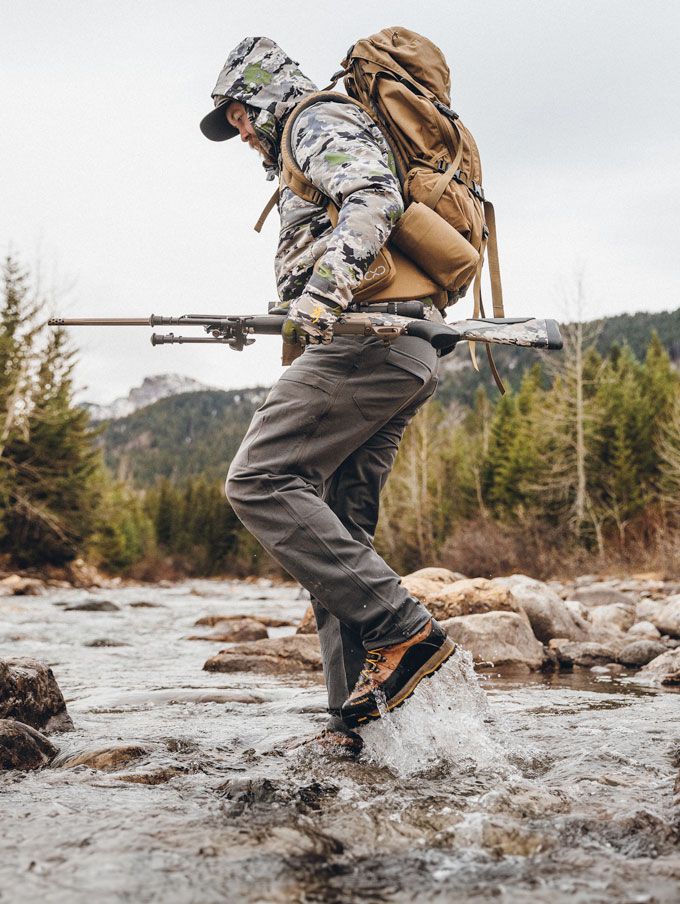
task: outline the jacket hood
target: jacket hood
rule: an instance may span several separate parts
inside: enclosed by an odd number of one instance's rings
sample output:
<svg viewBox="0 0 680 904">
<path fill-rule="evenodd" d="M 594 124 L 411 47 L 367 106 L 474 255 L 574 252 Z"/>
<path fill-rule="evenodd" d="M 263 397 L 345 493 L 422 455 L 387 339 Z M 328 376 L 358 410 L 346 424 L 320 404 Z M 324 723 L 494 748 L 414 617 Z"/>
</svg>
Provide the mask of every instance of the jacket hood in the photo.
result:
<svg viewBox="0 0 680 904">
<path fill-rule="evenodd" d="M 273 40 L 265 37 L 249 37 L 242 40 L 229 55 L 212 92 L 212 97 L 225 96 L 269 113 L 280 123 L 302 98 L 317 90 L 316 85 L 301 72 L 297 63 L 285 54 Z"/>
</svg>

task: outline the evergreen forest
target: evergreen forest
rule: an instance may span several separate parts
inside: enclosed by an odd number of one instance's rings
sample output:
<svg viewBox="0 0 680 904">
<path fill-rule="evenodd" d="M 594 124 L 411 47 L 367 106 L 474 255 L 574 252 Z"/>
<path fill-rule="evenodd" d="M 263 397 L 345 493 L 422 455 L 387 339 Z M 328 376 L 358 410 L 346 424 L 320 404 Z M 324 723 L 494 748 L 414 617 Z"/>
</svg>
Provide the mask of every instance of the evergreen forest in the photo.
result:
<svg viewBox="0 0 680 904">
<path fill-rule="evenodd" d="M 565 350 L 546 357 L 509 348 L 497 356 L 502 370 L 510 375 L 508 394 L 500 396 L 473 372 L 460 351 L 445 367 L 439 395 L 409 425 L 383 496 L 376 546 L 399 573 L 438 563 L 470 575 L 491 575 L 520 570 L 540 578 L 580 571 L 626 568 L 680 572 L 680 309 L 666 314 L 625 316 L 564 326 Z M 187 575 L 246 575 L 276 572 L 276 566 L 241 526 L 223 494 L 224 475 L 252 414 L 267 390 L 209 391 L 170 397 L 112 423 L 93 426 L 85 409 L 74 403 L 73 371 L 76 354 L 62 331 L 47 329 L 45 307 L 34 278 L 11 256 L 3 262 L 0 304 L 0 565 L 31 570 L 57 569 L 80 557 L 109 573 L 154 580 Z"/>
</svg>

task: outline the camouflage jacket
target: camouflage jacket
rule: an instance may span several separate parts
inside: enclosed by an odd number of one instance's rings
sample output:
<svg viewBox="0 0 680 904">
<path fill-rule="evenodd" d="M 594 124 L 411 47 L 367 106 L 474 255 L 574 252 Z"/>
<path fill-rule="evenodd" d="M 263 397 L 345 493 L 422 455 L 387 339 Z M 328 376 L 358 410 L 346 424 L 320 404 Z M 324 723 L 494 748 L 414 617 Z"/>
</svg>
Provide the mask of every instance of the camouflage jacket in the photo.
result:
<svg viewBox="0 0 680 904">
<path fill-rule="evenodd" d="M 390 166 L 390 152 L 379 129 L 362 110 L 345 103 L 323 102 L 305 109 L 296 120 L 291 133 L 293 157 L 309 180 L 340 209 L 336 228 L 332 226 L 325 207 L 304 201 L 282 184 L 279 202 L 280 236 L 275 261 L 275 269 L 279 299 L 287 304 L 305 295 L 332 307 L 345 308 L 404 208 L 399 183 Z M 280 141 L 285 123 L 296 104 L 318 89 L 274 42 L 267 38 L 246 38 L 232 51 L 213 91 L 213 98 L 229 97 L 247 104 L 256 133 L 271 159 L 264 164 L 270 178 L 278 176 L 281 168 Z"/>
</svg>

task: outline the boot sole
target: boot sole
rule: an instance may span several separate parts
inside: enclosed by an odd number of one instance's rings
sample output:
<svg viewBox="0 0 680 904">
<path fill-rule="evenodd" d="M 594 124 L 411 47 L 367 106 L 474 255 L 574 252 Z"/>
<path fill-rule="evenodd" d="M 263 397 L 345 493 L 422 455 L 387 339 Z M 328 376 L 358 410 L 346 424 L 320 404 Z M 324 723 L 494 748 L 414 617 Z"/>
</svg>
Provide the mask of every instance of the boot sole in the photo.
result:
<svg viewBox="0 0 680 904">
<path fill-rule="evenodd" d="M 412 696 L 420 682 L 436 673 L 447 660 L 452 656 L 456 649 L 456 643 L 447 637 L 434 655 L 415 672 L 404 686 L 386 705 L 388 711 L 396 709 Z M 381 718 L 380 712 L 377 708 L 371 712 L 355 718 L 357 725 Z"/>
</svg>

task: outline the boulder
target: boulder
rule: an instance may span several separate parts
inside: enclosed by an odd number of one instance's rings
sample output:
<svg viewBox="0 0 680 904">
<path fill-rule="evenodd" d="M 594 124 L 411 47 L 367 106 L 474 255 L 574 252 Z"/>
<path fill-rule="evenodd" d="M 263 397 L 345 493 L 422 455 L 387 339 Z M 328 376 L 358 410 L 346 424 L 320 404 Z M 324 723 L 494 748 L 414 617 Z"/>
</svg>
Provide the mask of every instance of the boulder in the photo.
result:
<svg viewBox="0 0 680 904">
<path fill-rule="evenodd" d="M 259 615 L 255 616 L 245 614 L 231 615 L 207 615 L 200 618 L 194 623 L 194 627 L 214 627 L 221 622 L 231 622 L 246 619 L 252 619 L 267 627 L 286 627 L 295 625 L 290 620 L 282 619 Z"/>
<path fill-rule="evenodd" d="M 656 640 L 640 639 L 627 644 L 618 654 L 618 661 L 624 665 L 631 667 L 640 667 L 644 666 L 667 651 L 664 644 Z"/>
<path fill-rule="evenodd" d="M 110 601 L 93 599 L 70 605 L 65 607 L 64 611 L 81 611 L 104 612 L 113 612 L 120 611 L 120 607 L 115 603 Z"/>
<path fill-rule="evenodd" d="M 617 660 L 617 650 L 610 646 L 593 642 L 575 642 L 560 638 L 550 640 L 549 650 L 554 653 L 562 666 L 570 667 L 574 665 L 589 667 L 608 663 Z"/>
<path fill-rule="evenodd" d="M 583 640 L 587 638 L 588 626 L 584 619 L 572 613 L 555 591 L 542 582 L 520 574 L 516 574 L 511 576 L 495 579 L 493 583 L 510 589 L 514 598 L 527 615 L 535 637 L 545 644 L 553 637 L 561 637 L 573 640 Z"/>
<path fill-rule="evenodd" d="M 1 587 L 4 595 L 20 595 L 33 596 L 41 594 L 45 588 L 44 582 L 36 579 L 13 574 L 0 580 L 0 589 Z"/>
<path fill-rule="evenodd" d="M 458 572 L 454 572 L 448 569 L 440 567 L 425 567 L 405 576 L 408 580 L 415 579 L 422 579 L 440 584 L 448 584 L 465 579 L 465 575 Z"/>
<path fill-rule="evenodd" d="M 106 581 L 99 573 L 95 567 L 86 563 L 83 559 L 78 558 L 69 563 L 67 567 L 67 577 L 71 584 L 77 587 L 85 588 L 94 587 L 101 587 L 105 585 Z"/>
<path fill-rule="evenodd" d="M 665 605 L 665 601 L 648 599 L 643 599 L 638 602 L 635 607 L 635 617 L 637 621 L 643 620 L 648 621 L 653 621 L 653 618 L 660 614 Z"/>
<path fill-rule="evenodd" d="M 114 745 L 114 746 L 64 753 L 55 759 L 52 765 L 59 768 L 73 768 L 77 766 L 82 766 L 101 771 L 115 771 L 142 757 L 147 755 L 148 751 L 140 745 Z"/>
<path fill-rule="evenodd" d="M 650 621 L 663 633 L 675 638 L 680 638 L 680 594 L 669 598 L 658 613 L 650 617 Z"/>
<path fill-rule="evenodd" d="M 422 601 L 436 619 L 441 620 L 464 615 L 485 613 L 493 611 L 506 611 L 517 612 L 519 608 L 518 604 L 509 588 L 484 578 L 465 579 L 446 584 L 421 577 L 416 574 L 402 579 L 402 584 L 413 596 Z"/>
<path fill-rule="evenodd" d="M 48 764 L 57 755 L 57 750 L 45 736 L 31 726 L 13 719 L 0 719 L 0 770 L 14 769 L 23 770 L 31 770 L 40 768 Z"/>
<path fill-rule="evenodd" d="M 593 607 L 617 603 L 632 604 L 636 602 L 635 597 L 619 590 L 609 582 L 602 582 L 584 586 L 577 586 L 571 595 L 577 600 L 589 607 Z"/>
<path fill-rule="evenodd" d="M 46 664 L 30 658 L 18 658 L 12 659 L 0 660 L 0 719 L 15 719 L 32 727 L 52 731 L 66 731 L 74 728 L 73 723 L 67 712 L 64 698 L 52 671 Z"/>
<path fill-rule="evenodd" d="M 215 642 L 229 643 L 260 640 L 268 636 L 266 627 L 261 622 L 251 619 L 244 618 L 236 620 L 217 622 L 214 633 L 202 635 L 191 635 L 186 639 L 193 640 L 201 640 Z"/>
<path fill-rule="evenodd" d="M 641 669 L 640 675 L 662 685 L 680 686 L 680 648 L 676 648 L 665 652 L 654 659 Z"/>
<path fill-rule="evenodd" d="M 530 669 L 540 669 L 545 659 L 543 647 L 533 634 L 528 620 L 523 613 L 501 611 L 460 616 L 445 620 L 441 623 L 451 638 L 470 652 L 476 662 L 492 663 L 497 666 L 505 664 L 521 665 Z"/>
<path fill-rule="evenodd" d="M 632 626 L 635 620 L 635 609 L 631 604 L 617 603 L 614 603 L 595 607 L 590 612 L 590 622 L 595 628 L 614 629 L 626 632 Z"/>
<path fill-rule="evenodd" d="M 305 611 L 302 619 L 297 627 L 296 634 L 308 635 L 317 633 L 317 624 L 312 606 L 310 605 Z"/>
<path fill-rule="evenodd" d="M 296 634 L 291 636 L 261 640 L 250 643 L 242 643 L 221 651 L 206 661 L 203 668 L 207 671 L 230 672 L 261 672 L 271 674 L 292 674 L 302 672 L 319 672 L 322 667 L 318 636 Z"/>
<path fill-rule="evenodd" d="M 627 635 L 632 638 L 639 639 L 656 640 L 660 638 L 661 633 L 655 625 L 648 621 L 640 621 L 631 626 L 628 630 Z"/>
</svg>

